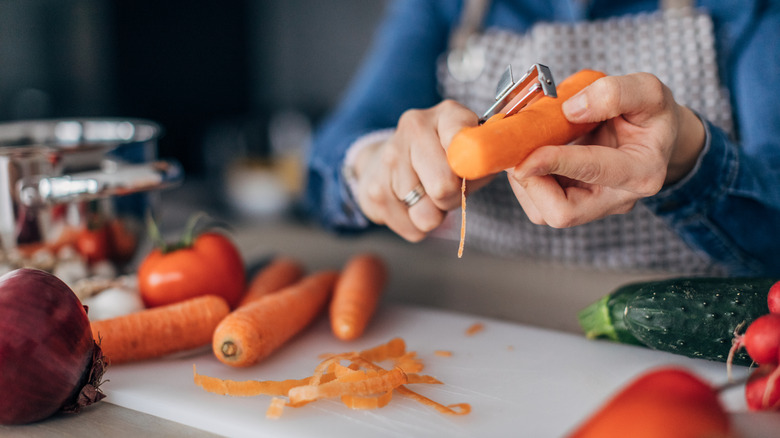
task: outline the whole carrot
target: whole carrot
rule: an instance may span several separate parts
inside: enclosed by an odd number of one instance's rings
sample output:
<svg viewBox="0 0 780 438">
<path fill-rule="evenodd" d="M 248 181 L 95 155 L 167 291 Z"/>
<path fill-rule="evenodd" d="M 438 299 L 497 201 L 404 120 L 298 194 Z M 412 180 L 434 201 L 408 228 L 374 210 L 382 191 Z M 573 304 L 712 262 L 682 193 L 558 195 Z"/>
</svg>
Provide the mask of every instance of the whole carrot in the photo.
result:
<svg viewBox="0 0 780 438">
<path fill-rule="evenodd" d="M 334 271 L 322 271 L 307 276 L 298 282 L 278 292 L 262 297 L 239 308 L 228 315 L 217 327 L 213 335 L 212 346 L 215 356 L 223 363 L 238 367 L 249 366 L 265 358 L 310 324 L 324 308 L 333 291 L 334 286 L 338 278 L 338 273 Z"/>
<path fill-rule="evenodd" d="M 387 279 L 387 269 L 383 260 L 374 254 L 360 254 L 350 259 L 343 269 L 335 288 L 333 298 L 330 305 L 330 319 L 332 331 L 336 337 L 342 340 L 354 340 L 362 334 L 378 306 L 379 300 Z"/>
<path fill-rule="evenodd" d="M 562 103 L 605 74 L 590 70 L 582 70 L 563 81 L 557 88 L 557 98 L 546 96 L 532 103 L 514 115 L 507 117 L 498 113 L 481 126 L 463 128 L 454 136 L 447 150 L 448 161 L 453 172 L 463 178 L 471 180 L 484 177 L 518 165 L 534 150 L 541 146 L 567 144 L 595 128 L 599 124 L 573 124 L 567 120 L 562 111 Z"/>
<path fill-rule="evenodd" d="M 609 438 L 613 437 L 654 438 L 693 438 L 716 437 L 726 438 L 731 436 L 729 417 L 719 400 L 717 390 L 690 372 L 679 368 L 662 368 L 644 374 L 632 382 L 619 392 L 573 433 L 568 438 Z"/>
<path fill-rule="evenodd" d="M 292 258 L 284 257 L 280 257 L 274 259 L 254 276 L 246 292 L 238 306 L 242 306 L 261 297 L 271 293 L 276 292 L 288 286 L 293 284 L 302 278 L 304 274 L 304 269 L 301 264 Z"/>
<path fill-rule="evenodd" d="M 115 364 L 157 357 L 202 346 L 208 344 L 217 325 L 230 312 L 228 303 L 223 297 L 212 295 L 205 295 L 176 303 L 144 310 L 115 318 L 91 322 L 92 336 L 100 345 L 111 364 Z"/>
</svg>

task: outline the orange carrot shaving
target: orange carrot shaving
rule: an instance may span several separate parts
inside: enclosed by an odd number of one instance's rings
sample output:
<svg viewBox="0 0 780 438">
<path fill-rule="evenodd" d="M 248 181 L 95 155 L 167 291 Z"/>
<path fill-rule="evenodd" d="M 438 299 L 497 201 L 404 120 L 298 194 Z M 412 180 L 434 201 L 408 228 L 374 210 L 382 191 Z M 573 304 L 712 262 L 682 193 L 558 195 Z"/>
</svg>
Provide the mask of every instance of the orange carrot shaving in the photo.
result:
<svg viewBox="0 0 780 438">
<path fill-rule="evenodd" d="M 466 178 L 462 178 L 461 195 L 461 221 L 460 238 L 458 252 L 458 258 L 462 258 L 464 247 L 465 242 L 466 220 Z"/>
<path fill-rule="evenodd" d="M 257 380 L 237 381 L 216 378 L 198 374 L 194 366 L 193 368 L 194 376 L 194 382 L 199 386 L 208 392 L 223 395 L 237 396 L 239 397 L 263 395 L 280 396 L 286 396 L 291 388 L 309 384 L 310 377 L 299 379 L 291 379 L 280 381 L 261 381 Z M 324 382 L 335 380 L 336 376 L 330 373 L 322 376 L 319 381 Z"/>
<path fill-rule="evenodd" d="M 114 318 L 92 322 L 91 327 L 94 340 L 100 343 L 103 352 L 108 358 L 111 364 L 116 364 L 158 357 L 203 346 L 208 345 L 215 328 L 229 312 L 229 307 L 224 298 L 214 295 L 207 295 L 172 304 L 153 308 Z"/>
<path fill-rule="evenodd" d="M 452 352 L 450 351 L 440 350 L 436 350 L 435 352 L 434 350 L 434 355 L 441 357 L 450 357 L 452 356 Z"/>
<path fill-rule="evenodd" d="M 471 325 L 471 326 L 467 328 L 466 333 L 467 336 L 471 336 L 476 334 L 484 330 L 484 324 L 478 322 Z"/>
<path fill-rule="evenodd" d="M 325 307 L 338 277 L 338 273 L 334 271 L 323 271 L 310 275 L 281 291 L 264 296 L 235 310 L 222 321 L 213 332 L 212 348 L 215 355 L 220 361 L 228 365 L 240 367 L 252 365 L 265 358 L 275 351 L 291 338 L 308 326 Z"/>
<path fill-rule="evenodd" d="M 285 257 L 280 257 L 273 260 L 256 274 L 250 283 L 246 293 L 240 302 L 239 307 L 266 295 L 273 293 L 293 284 L 302 278 L 305 272 L 300 263 L 293 259 Z"/>
<path fill-rule="evenodd" d="M 359 353 L 359 356 L 369 361 L 376 362 L 381 362 L 390 358 L 396 358 L 405 354 L 406 346 L 405 341 L 401 338 L 393 338 L 388 342 L 369 349 L 364 350 Z"/>
<path fill-rule="evenodd" d="M 444 383 L 431 376 L 412 373 L 414 374 L 407 374 L 408 384 L 418 384 L 416 383 L 425 384 L 442 384 Z"/>
<path fill-rule="evenodd" d="M 353 381 L 340 381 L 339 379 L 318 385 L 305 385 L 292 388 L 288 393 L 291 403 L 295 404 L 302 402 L 314 401 L 318 399 L 339 397 L 346 394 L 359 395 L 371 395 L 386 392 L 396 388 L 404 384 L 408 381 L 405 373 L 399 368 L 394 369 L 373 377 L 366 376 L 364 379 Z"/>
<path fill-rule="evenodd" d="M 336 337 L 342 340 L 354 340 L 362 335 L 377 307 L 387 279 L 387 268 L 383 260 L 374 254 L 360 254 L 350 259 L 345 266 L 336 285 L 330 305 L 330 315 L 332 331 Z"/>
<path fill-rule="evenodd" d="M 415 352 L 408 352 L 403 355 L 396 358 L 395 362 L 396 366 L 402 369 L 408 373 L 417 373 L 423 370 L 424 366 L 417 356 Z"/>
<path fill-rule="evenodd" d="M 463 415 L 470 412 L 470 405 L 464 403 L 449 405 L 443 405 L 419 394 L 404 386 L 410 384 L 443 384 L 439 380 L 431 376 L 410 372 L 402 367 L 412 365 L 421 370 L 423 365 L 414 352 L 406 352 L 404 339 L 396 338 L 386 343 L 363 351 L 328 355 L 316 367 L 313 375 L 305 378 L 280 381 L 237 381 L 225 380 L 198 374 L 193 365 L 194 380 L 197 385 L 209 392 L 224 395 L 240 396 L 269 395 L 274 397 L 266 413 L 267 418 L 279 418 L 282 414 L 284 407 L 299 407 L 323 398 L 339 398 L 343 404 L 352 409 L 376 409 L 386 406 L 392 399 L 392 393 L 396 390 L 404 396 L 449 415 Z M 388 370 L 376 363 L 388 360 L 393 362 L 393 368 Z"/>
<path fill-rule="evenodd" d="M 352 363 L 348 366 L 341 365 L 340 363 L 335 363 L 332 368 L 333 368 L 333 373 L 339 381 L 356 381 L 367 377 L 367 371 L 358 369 L 360 367 Z M 376 374 L 375 370 L 373 374 Z"/>
<path fill-rule="evenodd" d="M 266 418 L 273 419 L 277 419 L 281 417 L 286 402 L 283 398 L 279 397 L 273 397 L 269 406 L 266 412 Z"/>
<path fill-rule="evenodd" d="M 404 386 L 400 386 L 397 390 L 402 395 L 425 405 L 430 406 L 442 413 L 450 415 L 464 415 L 470 413 L 471 409 L 470 405 L 465 403 L 454 404 L 445 406 L 426 397 L 416 392 L 411 390 Z"/>
<path fill-rule="evenodd" d="M 343 404 L 352 409 L 377 409 L 386 406 L 391 401 L 393 392 L 392 389 L 378 396 L 369 397 L 347 394 L 340 397 Z"/>
</svg>

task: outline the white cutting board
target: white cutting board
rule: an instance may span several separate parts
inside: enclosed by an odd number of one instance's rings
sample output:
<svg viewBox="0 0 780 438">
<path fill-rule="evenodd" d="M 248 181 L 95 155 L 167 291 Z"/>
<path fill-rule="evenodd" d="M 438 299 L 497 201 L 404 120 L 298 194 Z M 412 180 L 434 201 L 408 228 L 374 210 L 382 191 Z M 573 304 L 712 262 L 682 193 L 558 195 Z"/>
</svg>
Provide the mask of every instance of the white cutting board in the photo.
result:
<svg viewBox="0 0 780 438">
<path fill-rule="evenodd" d="M 379 312 L 365 336 L 358 341 L 346 343 L 333 338 L 324 317 L 266 361 L 245 369 L 232 368 L 218 362 L 209 351 L 202 350 L 188 356 L 113 366 L 107 372 L 103 388 L 107 394 L 106 401 L 221 435 L 235 437 L 405 437 L 424 436 L 453 438 L 480 436 L 558 437 L 563 435 L 599 406 L 610 394 L 640 373 L 659 365 L 680 364 L 690 368 L 717 385 L 726 381 L 725 364 L 687 358 L 637 347 L 588 340 L 580 336 L 442 311 L 409 307 L 385 306 Z M 396 395 L 387 407 L 371 411 L 350 410 L 336 400 L 324 400 L 298 408 L 287 408 L 280 419 L 270 420 L 264 416 L 271 397 L 263 396 L 243 398 L 208 394 L 193 383 L 193 363 L 201 374 L 236 380 L 301 378 L 311 374 L 322 353 L 352 351 L 375 346 L 394 337 L 404 337 L 408 349 L 416 351 L 427 367 L 423 372 L 444 381 L 444 385 L 410 385 L 414 389 L 444 404 L 471 403 L 472 413 L 465 416 L 445 416 L 430 408 Z M 745 410 L 740 389 L 724 393 L 725 404 L 734 412 Z M 465 336 L 466 329 L 475 322 L 483 322 L 486 328 L 475 336 Z M 450 350 L 453 357 L 435 356 L 434 350 Z M 743 375 L 747 369 L 737 368 L 736 375 Z"/>
</svg>

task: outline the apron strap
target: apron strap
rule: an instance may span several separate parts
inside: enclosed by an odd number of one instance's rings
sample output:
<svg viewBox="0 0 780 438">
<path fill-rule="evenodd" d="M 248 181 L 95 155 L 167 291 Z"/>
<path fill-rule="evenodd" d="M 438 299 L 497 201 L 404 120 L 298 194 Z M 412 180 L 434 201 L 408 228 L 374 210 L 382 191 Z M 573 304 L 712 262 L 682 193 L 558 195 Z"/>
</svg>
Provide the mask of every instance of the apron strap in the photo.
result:
<svg viewBox="0 0 780 438">
<path fill-rule="evenodd" d="M 469 38 L 480 31 L 482 27 L 484 16 L 490 4 L 490 0 L 464 0 L 464 7 L 459 24 L 453 31 L 449 40 L 449 50 L 465 50 Z"/>
<path fill-rule="evenodd" d="M 694 0 L 660 0 L 660 8 L 663 10 L 677 9 L 686 8 L 690 8 L 694 6 Z"/>
</svg>

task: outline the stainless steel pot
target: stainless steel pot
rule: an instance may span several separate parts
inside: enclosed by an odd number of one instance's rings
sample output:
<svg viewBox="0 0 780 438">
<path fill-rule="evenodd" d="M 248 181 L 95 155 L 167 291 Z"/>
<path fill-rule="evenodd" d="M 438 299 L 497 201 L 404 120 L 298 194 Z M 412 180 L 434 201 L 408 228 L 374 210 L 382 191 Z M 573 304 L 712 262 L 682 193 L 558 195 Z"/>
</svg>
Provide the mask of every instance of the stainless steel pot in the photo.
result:
<svg viewBox="0 0 780 438">
<path fill-rule="evenodd" d="M 134 221 L 140 224 L 152 203 L 151 192 L 178 184 L 184 179 L 180 164 L 171 160 L 157 161 L 157 143 L 162 131 L 159 125 L 150 121 L 134 119 L 58 119 L 54 120 L 36 120 L 0 123 L 0 248 L 6 251 L 52 246 L 61 239 L 64 229 L 85 228 L 98 221 L 105 223 L 112 220 Z"/>
</svg>

